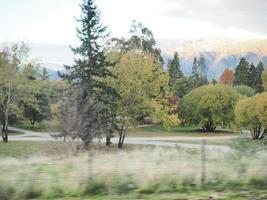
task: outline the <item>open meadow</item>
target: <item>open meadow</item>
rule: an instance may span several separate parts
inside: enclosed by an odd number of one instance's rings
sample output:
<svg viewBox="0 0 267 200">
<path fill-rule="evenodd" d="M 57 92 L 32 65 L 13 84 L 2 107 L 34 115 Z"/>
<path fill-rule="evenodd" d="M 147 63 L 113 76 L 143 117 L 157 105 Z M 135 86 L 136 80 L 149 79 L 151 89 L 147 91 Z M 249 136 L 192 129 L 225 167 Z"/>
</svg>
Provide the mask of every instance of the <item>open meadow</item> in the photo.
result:
<svg viewBox="0 0 267 200">
<path fill-rule="evenodd" d="M 114 146 L 106 147 L 102 144 L 94 144 L 91 151 L 75 150 L 77 145 L 70 142 L 31 142 L 23 141 L 4 143 L 0 143 L 0 168 L 1 172 L 0 187 L 0 195 L 2 200 L 16 199 L 115 199 L 119 198 L 128 199 L 251 199 L 267 199 L 267 172 L 266 168 L 267 160 L 265 145 L 261 142 L 257 144 L 258 148 L 255 151 L 255 144 L 248 138 L 238 138 L 228 144 L 231 150 L 226 152 L 213 151 L 201 148 L 197 149 L 183 148 L 157 147 L 149 145 L 126 145 L 124 149 L 118 149 Z"/>
</svg>

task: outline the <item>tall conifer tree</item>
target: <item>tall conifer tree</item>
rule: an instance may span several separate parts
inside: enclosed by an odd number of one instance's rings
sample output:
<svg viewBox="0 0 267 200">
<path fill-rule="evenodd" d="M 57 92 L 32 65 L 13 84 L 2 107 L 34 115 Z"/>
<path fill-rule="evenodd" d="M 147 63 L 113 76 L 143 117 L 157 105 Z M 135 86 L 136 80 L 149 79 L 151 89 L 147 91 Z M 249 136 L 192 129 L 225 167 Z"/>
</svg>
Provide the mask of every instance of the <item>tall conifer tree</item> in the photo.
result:
<svg viewBox="0 0 267 200">
<path fill-rule="evenodd" d="M 174 56 L 169 65 L 168 71 L 169 71 L 170 80 L 170 84 L 173 85 L 174 82 L 178 79 L 184 76 L 182 71 L 181 70 L 180 62 L 178 53 L 176 51 L 174 55 Z"/>
<path fill-rule="evenodd" d="M 106 26 L 103 26 L 100 21 L 100 13 L 95 4 L 93 0 L 84 0 L 80 6 L 82 11 L 80 17 L 77 21 L 80 24 L 77 28 L 77 35 L 81 43 L 79 47 L 73 47 L 71 48 L 76 57 L 74 61 L 74 65 L 68 68 L 72 72 L 65 77 L 73 83 L 71 84 L 77 85 L 81 85 L 85 87 L 88 92 L 95 92 L 101 90 L 105 90 L 107 86 L 102 78 L 112 76 L 111 72 L 109 71 L 109 67 L 113 64 L 107 62 L 104 50 L 104 41 L 108 35 Z"/>
<path fill-rule="evenodd" d="M 246 85 L 250 86 L 250 67 L 248 62 L 247 62 L 246 58 L 242 57 L 237 67 L 236 68 L 234 76 L 235 75 L 234 85 Z"/>
<path fill-rule="evenodd" d="M 256 75 L 255 79 L 256 77 L 255 88 L 256 92 L 260 93 L 264 91 L 262 76 L 262 74 L 264 70 L 263 63 L 260 61 L 257 66 L 256 69 Z"/>
<path fill-rule="evenodd" d="M 112 114 L 109 110 L 110 105 L 114 103 L 114 99 L 117 98 L 117 94 L 114 89 L 109 86 L 106 82 L 106 78 L 113 77 L 109 69 L 113 64 L 107 61 L 104 49 L 104 42 L 108 35 L 106 26 L 102 26 L 100 19 L 100 13 L 95 4 L 94 0 L 84 0 L 80 6 L 81 8 L 81 14 L 79 19 L 77 19 L 78 24 L 77 31 L 77 35 L 81 43 L 80 46 L 71 48 L 76 57 L 73 66 L 65 67 L 70 72 L 63 76 L 70 82 L 73 87 L 72 95 L 66 101 L 72 103 L 67 107 L 71 108 L 68 114 L 64 115 L 73 115 L 73 109 L 76 117 L 77 121 L 72 127 L 68 129 L 69 134 L 75 133 L 75 136 L 71 135 L 71 137 L 79 137 L 83 142 L 84 148 L 88 148 L 93 138 L 97 136 L 97 134 L 104 133 L 108 133 L 112 125 L 111 118 L 113 119 Z"/>
</svg>

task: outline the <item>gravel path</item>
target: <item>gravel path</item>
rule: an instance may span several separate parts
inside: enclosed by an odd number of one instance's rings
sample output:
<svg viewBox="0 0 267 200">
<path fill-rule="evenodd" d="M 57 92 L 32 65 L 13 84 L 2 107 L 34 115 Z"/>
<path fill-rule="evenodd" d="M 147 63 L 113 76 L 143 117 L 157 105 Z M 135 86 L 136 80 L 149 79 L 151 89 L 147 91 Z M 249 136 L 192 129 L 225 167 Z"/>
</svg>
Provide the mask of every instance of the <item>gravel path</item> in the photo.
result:
<svg viewBox="0 0 267 200">
<path fill-rule="evenodd" d="M 201 144 L 194 144 L 190 143 L 190 141 L 195 142 L 200 142 L 205 139 L 205 140 L 209 141 L 210 140 L 220 140 L 233 139 L 238 137 L 240 136 L 212 136 L 202 137 L 182 136 L 168 136 L 164 137 L 126 137 L 125 142 L 125 144 L 129 144 L 150 145 L 166 147 L 173 147 L 190 148 L 197 149 L 201 148 Z M 58 134 L 55 132 L 51 133 L 45 132 L 35 132 L 18 128 L 10 127 L 9 129 L 12 131 L 22 132 L 25 133 L 21 135 L 17 135 L 9 136 L 9 140 L 12 141 L 62 141 L 61 139 L 55 140 L 52 136 L 51 138 L 51 134 Z M 223 152 L 228 151 L 231 149 L 229 147 L 221 145 L 206 145 L 206 149 L 209 150 L 221 151 Z M 118 142 L 118 137 L 116 137 L 112 139 L 113 144 Z M 178 142 L 183 140 L 187 142 L 185 143 L 186 142 L 180 143 Z"/>
</svg>

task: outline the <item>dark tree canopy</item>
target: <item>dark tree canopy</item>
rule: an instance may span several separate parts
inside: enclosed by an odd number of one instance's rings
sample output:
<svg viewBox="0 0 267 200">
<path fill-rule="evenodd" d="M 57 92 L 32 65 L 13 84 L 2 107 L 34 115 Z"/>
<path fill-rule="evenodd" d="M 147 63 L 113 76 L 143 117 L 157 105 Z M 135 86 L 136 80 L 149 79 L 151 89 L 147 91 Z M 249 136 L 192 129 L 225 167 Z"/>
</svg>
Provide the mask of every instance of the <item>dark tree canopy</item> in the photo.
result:
<svg viewBox="0 0 267 200">
<path fill-rule="evenodd" d="M 263 80 L 262 81 L 262 76 L 264 69 L 263 63 L 260 61 L 257 66 L 256 69 L 256 74 L 255 78 L 256 82 L 255 81 L 254 89 L 257 91 L 255 92 L 262 93 L 264 91 Z"/>
<path fill-rule="evenodd" d="M 138 52 L 142 52 L 149 53 L 153 55 L 155 59 L 155 64 L 160 68 L 162 68 L 164 63 L 163 59 L 161 55 L 161 51 L 160 49 L 156 47 L 156 42 L 153 34 L 151 30 L 143 25 L 141 22 L 138 22 L 134 19 L 130 27 L 129 34 L 129 39 L 123 38 L 112 38 L 109 42 L 110 49 L 115 50 L 119 52 L 124 53 L 131 51 Z"/>
<path fill-rule="evenodd" d="M 234 85 L 246 85 L 250 86 L 250 68 L 249 64 L 246 59 L 246 58 L 242 57 L 238 65 L 235 70 L 235 74 Z"/>
<path fill-rule="evenodd" d="M 262 76 L 264 69 L 262 62 L 260 61 L 256 67 L 253 62 L 250 65 L 244 57 L 242 57 L 235 71 L 235 76 L 234 85 L 246 85 L 252 88 L 258 93 L 260 93 L 264 91 Z"/>
<path fill-rule="evenodd" d="M 76 57 L 74 61 L 74 65 L 66 68 L 71 72 L 69 74 L 64 76 L 74 85 L 81 85 L 86 86 L 88 92 L 101 89 L 102 90 L 107 88 L 107 86 L 102 79 L 109 76 L 112 76 L 109 67 L 113 64 L 107 62 L 104 50 L 104 41 L 108 35 L 106 26 L 103 26 L 100 21 L 100 13 L 95 4 L 93 0 L 84 0 L 82 4 L 80 5 L 81 9 L 81 13 L 80 17 L 77 21 L 79 25 L 77 28 L 77 35 L 81 43 L 80 47 L 73 47 L 71 48 Z"/>
<path fill-rule="evenodd" d="M 168 68 L 168 70 L 170 78 L 170 84 L 173 85 L 176 80 L 184 76 L 182 70 L 181 72 L 181 67 L 178 53 L 176 51 L 173 58 L 170 62 Z"/>
<path fill-rule="evenodd" d="M 208 68 L 206 61 L 203 55 L 202 54 L 199 58 L 199 59 L 196 57 L 194 57 L 192 69 L 192 77 L 195 81 L 195 85 L 197 86 L 201 86 L 207 84 L 208 82 L 207 76 Z"/>
<path fill-rule="evenodd" d="M 84 0 L 80 6 L 81 8 L 81 14 L 79 19 L 77 19 L 78 24 L 77 31 L 77 35 L 81 43 L 79 47 L 72 47 L 72 51 L 76 56 L 73 66 L 66 68 L 69 70 L 69 74 L 63 76 L 71 83 L 72 87 L 71 95 L 68 96 L 77 100 L 70 106 L 76 107 L 78 108 L 74 108 L 78 123 L 74 126 L 76 130 L 72 130 L 69 134 L 73 137 L 72 133 L 76 133 L 76 136 L 82 139 L 84 147 L 88 148 L 91 141 L 100 131 L 96 130 L 103 130 L 103 126 L 108 129 L 108 124 L 107 119 L 110 119 L 108 110 L 110 102 L 118 93 L 106 83 L 106 78 L 113 77 L 110 69 L 114 64 L 107 61 L 104 45 L 108 35 L 107 32 L 107 28 L 100 23 L 100 13 L 93 0 Z M 71 111 L 67 110 L 67 114 L 71 115 Z M 107 115 L 104 118 L 103 113 Z M 71 101 L 69 98 L 67 101 Z"/>
</svg>

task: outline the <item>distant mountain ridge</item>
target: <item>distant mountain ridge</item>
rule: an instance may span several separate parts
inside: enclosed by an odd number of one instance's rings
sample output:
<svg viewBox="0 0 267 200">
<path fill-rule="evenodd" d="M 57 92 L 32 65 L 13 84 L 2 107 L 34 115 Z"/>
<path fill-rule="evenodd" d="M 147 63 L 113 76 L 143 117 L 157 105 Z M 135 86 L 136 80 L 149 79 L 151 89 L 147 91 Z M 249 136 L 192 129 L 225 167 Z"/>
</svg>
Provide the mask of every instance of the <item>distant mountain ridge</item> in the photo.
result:
<svg viewBox="0 0 267 200">
<path fill-rule="evenodd" d="M 267 39 L 240 39 L 218 38 L 211 38 L 209 39 L 205 39 L 181 41 L 164 40 L 160 41 L 161 45 L 158 47 L 162 49 L 162 55 L 166 65 L 168 60 L 172 58 L 174 52 L 178 51 L 180 58 L 183 72 L 187 75 L 191 75 L 192 63 L 194 57 L 203 54 L 206 59 L 209 68 L 208 77 L 210 79 L 214 77 L 218 79 L 220 75 L 224 70 L 226 68 L 235 69 L 239 61 L 242 56 L 246 57 L 248 61 L 256 64 L 261 60 L 266 68 L 267 64 Z M 50 79 L 58 79 L 57 71 L 60 71 L 64 70 L 63 64 L 71 65 L 73 61 L 73 54 L 68 45 L 40 44 L 30 44 L 31 52 L 31 57 L 40 59 L 41 67 L 47 68 L 50 75 Z"/>
<path fill-rule="evenodd" d="M 185 74 L 188 75 L 191 73 L 193 58 L 202 54 L 206 59 L 209 69 L 208 76 L 210 80 L 213 77 L 218 78 L 225 68 L 235 69 L 241 57 L 245 57 L 249 62 L 256 64 L 261 60 L 266 68 L 267 64 L 267 39 L 239 39 L 217 38 L 211 39 L 204 39 L 192 41 L 185 41 L 181 46 L 174 49 L 165 49 L 165 52 L 169 52 L 164 54 L 165 60 L 172 57 L 173 51 L 178 51 L 181 61 L 182 69 Z"/>
</svg>

